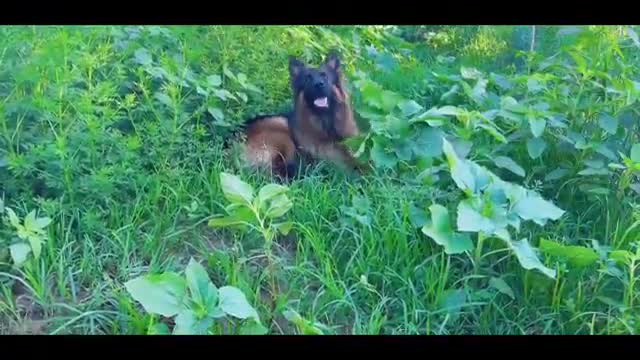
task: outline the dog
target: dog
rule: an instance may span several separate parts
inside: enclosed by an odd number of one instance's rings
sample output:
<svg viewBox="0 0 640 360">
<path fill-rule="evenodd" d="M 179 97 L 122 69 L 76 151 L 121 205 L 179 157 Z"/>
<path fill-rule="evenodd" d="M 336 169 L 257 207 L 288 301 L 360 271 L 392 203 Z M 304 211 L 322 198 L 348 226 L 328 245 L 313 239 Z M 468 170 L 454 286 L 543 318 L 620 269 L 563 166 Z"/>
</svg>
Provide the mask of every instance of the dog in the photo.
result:
<svg viewBox="0 0 640 360">
<path fill-rule="evenodd" d="M 344 167 L 359 171 L 364 169 L 341 141 L 359 134 L 359 130 L 355 121 L 344 79 L 340 60 L 337 52 L 331 51 L 321 66 L 316 68 L 308 66 L 293 56 L 289 58 L 290 83 L 293 97 L 293 110 L 284 114 L 263 116 L 249 120 L 245 125 L 246 144 L 245 157 L 250 165 L 269 169 L 284 178 L 294 178 L 298 172 L 298 162 L 301 157 L 325 160 Z"/>
</svg>

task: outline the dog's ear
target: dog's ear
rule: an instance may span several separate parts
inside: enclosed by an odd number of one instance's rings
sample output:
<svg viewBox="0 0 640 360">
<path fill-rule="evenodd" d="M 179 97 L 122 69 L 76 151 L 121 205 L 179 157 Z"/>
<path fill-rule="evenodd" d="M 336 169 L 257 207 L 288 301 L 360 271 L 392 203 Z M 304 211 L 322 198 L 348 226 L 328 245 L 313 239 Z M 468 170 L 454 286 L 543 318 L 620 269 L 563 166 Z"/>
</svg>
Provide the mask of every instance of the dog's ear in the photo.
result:
<svg viewBox="0 0 640 360">
<path fill-rule="evenodd" d="M 341 71 L 341 64 L 340 57 L 337 51 L 335 50 L 331 50 L 328 54 L 325 61 L 325 66 L 339 74 Z"/>
<path fill-rule="evenodd" d="M 299 60 L 295 57 L 290 55 L 289 60 L 289 69 L 290 75 L 292 80 L 296 78 L 302 71 L 305 67 L 304 63 Z"/>
</svg>

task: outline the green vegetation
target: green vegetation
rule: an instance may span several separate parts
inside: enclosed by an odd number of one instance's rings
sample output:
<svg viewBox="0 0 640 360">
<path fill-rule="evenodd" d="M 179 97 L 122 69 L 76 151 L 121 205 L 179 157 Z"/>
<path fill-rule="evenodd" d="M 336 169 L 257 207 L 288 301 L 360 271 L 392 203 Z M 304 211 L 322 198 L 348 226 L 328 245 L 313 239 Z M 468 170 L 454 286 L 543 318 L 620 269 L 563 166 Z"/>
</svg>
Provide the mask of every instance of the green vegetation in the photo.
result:
<svg viewBox="0 0 640 360">
<path fill-rule="evenodd" d="M 618 26 L 563 27 L 411 26 L 309 27 L 259 26 L 0 27 L 0 333 L 89 334 L 628 334 L 640 333 L 638 274 L 640 263 L 640 212 L 638 205 L 640 161 L 640 42 L 633 28 Z M 309 168 L 303 178 L 284 185 L 240 165 L 233 146 L 224 147 L 239 123 L 260 113 L 276 113 L 290 106 L 287 59 L 290 54 L 317 65 L 331 48 L 341 52 L 362 136 L 348 141 L 359 158 L 373 163 L 375 172 L 359 177 L 343 173 L 323 162 Z"/>
</svg>

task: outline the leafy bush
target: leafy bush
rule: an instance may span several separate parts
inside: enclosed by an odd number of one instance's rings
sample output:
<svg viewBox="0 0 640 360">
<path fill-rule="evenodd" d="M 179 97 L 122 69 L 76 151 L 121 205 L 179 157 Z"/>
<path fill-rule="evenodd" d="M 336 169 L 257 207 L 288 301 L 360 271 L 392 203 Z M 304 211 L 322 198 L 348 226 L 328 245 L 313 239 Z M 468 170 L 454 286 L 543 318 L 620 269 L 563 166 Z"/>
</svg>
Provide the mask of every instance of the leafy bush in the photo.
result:
<svg viewBox="0 0 640 360">
<path fill-rule="evenodd" d="M 204 267 L 191 258 L 186 268 L 184 278 L 173 272 L 167 272 L 157 275 L 147 275 L 130 280 L 125 285 L 127 290 L 135 300 L 139 302 L 149 314 L 174 317 L 175 326 L 173 330 L 173 335 L 206 334 L 210 332 L 215 320 L 227 316 L 243 320 L 248 319 L 253 321 L 243 328 L 242 332 L 262 332 L 266 330 L 261 326 L 259 317 L 255 309 L 248 303 L 244 294 L 238 288 L 231 286 L 225 286 L 218 289 L 211 281 Z M 168 329 L 164 323 L 158 323 L 149 330 L 157 334 L 167 333 Z"/>
</svg>

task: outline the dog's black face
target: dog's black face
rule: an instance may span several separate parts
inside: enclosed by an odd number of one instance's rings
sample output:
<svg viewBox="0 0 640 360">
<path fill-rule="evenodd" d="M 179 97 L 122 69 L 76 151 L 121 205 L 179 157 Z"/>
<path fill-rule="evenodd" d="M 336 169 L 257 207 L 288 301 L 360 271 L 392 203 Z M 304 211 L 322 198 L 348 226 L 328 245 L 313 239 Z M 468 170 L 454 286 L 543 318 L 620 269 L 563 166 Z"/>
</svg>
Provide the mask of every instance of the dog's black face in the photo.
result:
<svg viewBox="0 0 640 360">
<path fill-rule="evenodd" d="M 295 58 L 291 57 L 289 65 L 292 86 L 296 99 L 301 91 L 307 106 L 314 112 L 321 114 L 331 112 L 335 106 L 335 101 L 334 86 L 340 86 L 340 61 L 336 54 L 331 52 L 324 64 L 318 68 L 307 67 L 304 63 Z"/>
</svg>

